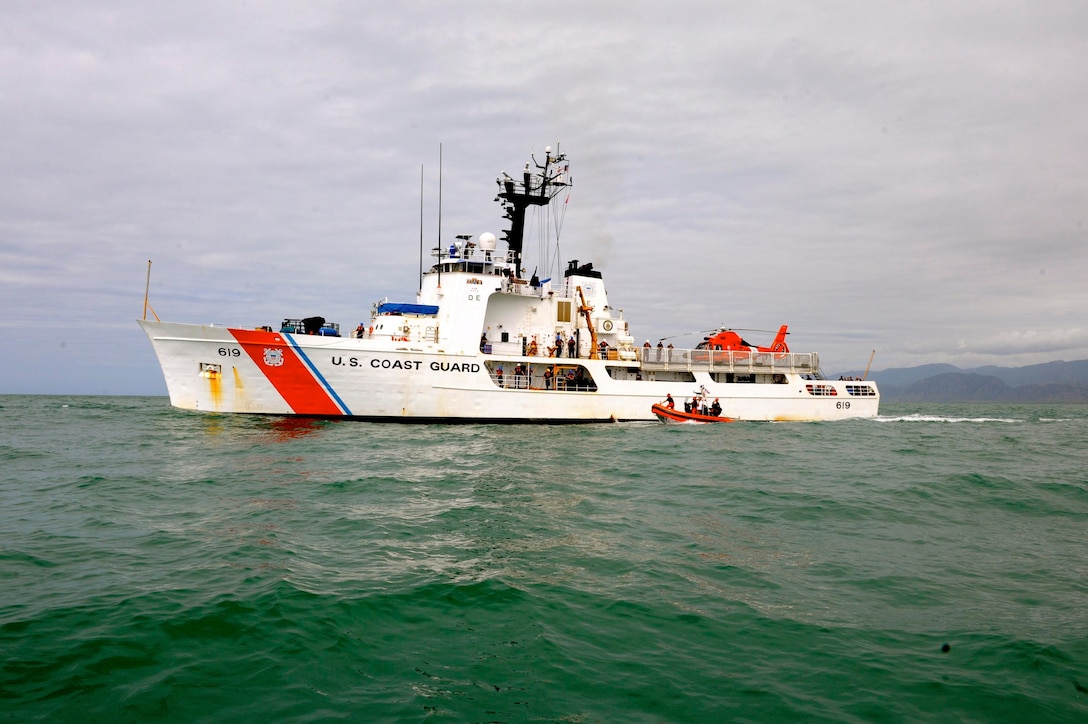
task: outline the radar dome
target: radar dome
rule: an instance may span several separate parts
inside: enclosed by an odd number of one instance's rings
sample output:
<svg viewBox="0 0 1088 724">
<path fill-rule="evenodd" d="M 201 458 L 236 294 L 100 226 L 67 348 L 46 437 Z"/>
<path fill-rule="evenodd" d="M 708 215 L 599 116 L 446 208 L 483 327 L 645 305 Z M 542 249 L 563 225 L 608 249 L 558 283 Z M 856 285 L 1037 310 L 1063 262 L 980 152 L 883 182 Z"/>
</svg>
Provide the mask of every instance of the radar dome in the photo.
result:
<svg viewBox="0 0 1088 724">
<path fill-rule="evenodd" d="M 490 232 L 486 232 L 479 235 L 478 240 L 480 249 L 484 251 L 494 251 L 496 247 L 496 236 Z"/>
</svg>

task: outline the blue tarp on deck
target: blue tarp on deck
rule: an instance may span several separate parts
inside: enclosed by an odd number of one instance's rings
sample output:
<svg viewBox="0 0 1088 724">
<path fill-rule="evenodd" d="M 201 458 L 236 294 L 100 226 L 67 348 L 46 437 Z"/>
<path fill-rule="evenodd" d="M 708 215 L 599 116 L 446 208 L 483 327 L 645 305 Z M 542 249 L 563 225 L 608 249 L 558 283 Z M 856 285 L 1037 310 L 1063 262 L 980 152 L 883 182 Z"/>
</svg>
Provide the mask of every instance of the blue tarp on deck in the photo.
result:
<svg viewBox="0 0 1088 724">
<path fill-rule="evenodd" d="M 405 314 L 428 315 L 434 315 L 438 313 L 439 309 L 438 305 L 428 305 L 409 303 L 386 303 L 381 305 L 378 309 L 378 314 Z"/>
</svg>

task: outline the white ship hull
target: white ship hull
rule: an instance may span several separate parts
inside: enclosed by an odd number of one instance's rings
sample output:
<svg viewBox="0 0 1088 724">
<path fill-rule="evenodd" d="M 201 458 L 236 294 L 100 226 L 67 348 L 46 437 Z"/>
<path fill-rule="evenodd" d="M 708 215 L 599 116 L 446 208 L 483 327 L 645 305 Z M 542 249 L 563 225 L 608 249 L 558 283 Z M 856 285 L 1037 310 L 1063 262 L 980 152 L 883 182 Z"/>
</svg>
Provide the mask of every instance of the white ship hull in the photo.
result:
<svg viewBox="0 0 1088 724">
<path fill-rule="evenodd" d="M 809 355 L 752 355 L 743 360 L 733 353 L 730 365 L 699 357 L 726 356 L 701 350 L 639 350 L 650 359 L 644 367 L 641 359 L 621 363 L 605 360 L 490 355 L 481 353 L 451 354 L 393 341 L 305 335 L 141 320 L 163 370 L 172 406 L 207 412 L 338 417 L 376 421 L 441 422 L 570 423 L 655 420 L 650 407 L 670 394 L 682 399 L 700 390 L 709 399 L 720 398 L 724 417 L 759 421 L 814 421 L 876 416 L 879 397 L 873 383 L 805 379 L 806 373 L 791 369 L 791 363 L 806 362 Z M 591 374 L 595 389 L 560 389 L 546 387 L 542 369 L 576 363 Z M 746 371 L 761 362 L 769 366 L 764 373 L 785 381 L 763 383 L 715 381 L 727 369 Z M 509 372 L 500 384 L 491 372 L 498 364 L 511 371 L 519 363 L 532 373 L 516 379 Z"/>
</svg>

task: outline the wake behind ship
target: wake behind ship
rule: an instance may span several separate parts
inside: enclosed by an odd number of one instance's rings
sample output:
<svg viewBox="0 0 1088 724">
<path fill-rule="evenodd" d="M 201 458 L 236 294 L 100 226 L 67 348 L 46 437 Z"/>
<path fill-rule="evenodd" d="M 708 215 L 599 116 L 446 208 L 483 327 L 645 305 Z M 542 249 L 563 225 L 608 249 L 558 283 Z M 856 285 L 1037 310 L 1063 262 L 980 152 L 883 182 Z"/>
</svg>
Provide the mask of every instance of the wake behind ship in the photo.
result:
<svg viewBox="0 0 1088 724">
<path fill-rule="evenodd" d="M 415 302 L 375 302 L 368 321 L 342 336 L 339 326 L 321 318 L 285 319 L 277 330 L 270 327 L 242 328 L 140 320 L 161 365 L 172 405 L 187 410 L 408 422 L 576 423 L 655 420 L 651 406 L 671 395 L 718 401 L 723 416 L 736 420 L 781 421 L 830 420 L 877 415 L 880 392 L 871 380 L 824 380 L 816 353 L 795 353 L 785 343 L 786 327 L 768 347 L 752 346 L 731 330 L 719 330 L 693 350 L 637 344 L 622 311 L 609 302 L 602 275 L 592 264 L 569 260 L 561 279 L 527 277 L 522 262 L 527 215 L 546 209 L 571 183 L 566 157 L 548 148 L 543 161 L 527 163 L 520 179 L 500 176 L 498 197 L 509 223 L 501 249 L 494 233 L 459 238 L 449 246 L 433 250 L 437 261 L 424 275 Z"/>
</svg>

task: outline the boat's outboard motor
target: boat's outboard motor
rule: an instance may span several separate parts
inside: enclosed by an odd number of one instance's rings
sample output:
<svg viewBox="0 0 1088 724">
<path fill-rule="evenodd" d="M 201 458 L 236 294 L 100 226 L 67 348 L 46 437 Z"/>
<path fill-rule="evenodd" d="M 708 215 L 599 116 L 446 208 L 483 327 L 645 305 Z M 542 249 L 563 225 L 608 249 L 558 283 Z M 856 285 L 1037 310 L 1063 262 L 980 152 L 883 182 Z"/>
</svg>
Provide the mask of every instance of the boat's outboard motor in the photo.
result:
<svg viewBox="0 0 1088 724">
<path fill-rule="evenodd" d="M 310 335 L 318 335 L 325 322 L 323 317 L 318 316 L 316 317 L 303 318 L 302 322 L 305 334 Z"/>
</svg>

